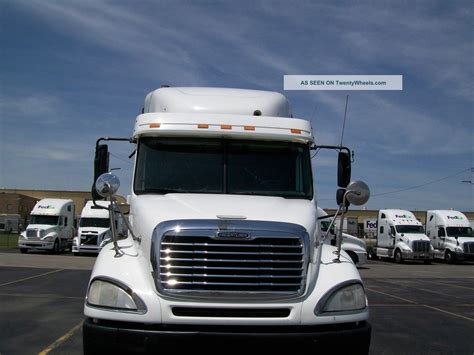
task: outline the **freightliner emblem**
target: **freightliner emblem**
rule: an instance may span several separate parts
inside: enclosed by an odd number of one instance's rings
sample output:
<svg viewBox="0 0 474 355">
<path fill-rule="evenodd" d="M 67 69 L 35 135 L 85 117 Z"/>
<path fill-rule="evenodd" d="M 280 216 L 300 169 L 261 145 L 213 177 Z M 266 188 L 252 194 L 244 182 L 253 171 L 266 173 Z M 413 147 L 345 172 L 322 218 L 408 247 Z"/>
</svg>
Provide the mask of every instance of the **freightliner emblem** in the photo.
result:
<svg viewBox="0 0 474 355">
<path fill-rule="evenodd" d="M 221 238 L 240 239 L 248 239 L 250 238 L 250 234 L 249 233 L 233 231 L 218 231 L 216 235 L 217 238 Z"/>
</svg>

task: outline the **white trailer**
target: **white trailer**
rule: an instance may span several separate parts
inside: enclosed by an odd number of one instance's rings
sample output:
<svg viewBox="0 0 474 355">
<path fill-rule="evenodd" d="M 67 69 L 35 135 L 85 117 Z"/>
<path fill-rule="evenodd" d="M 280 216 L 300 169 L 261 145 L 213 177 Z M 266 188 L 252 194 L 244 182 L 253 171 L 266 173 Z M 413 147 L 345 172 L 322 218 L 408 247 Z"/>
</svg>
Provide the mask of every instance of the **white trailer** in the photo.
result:
<svg viewBox="0 0 474 355">
<path fill-rule="evenodd" d="M 428 265 L 433 259 L 434 255 L 434 251 L 421 223 L 416 218 L 412 212 L 404 210 L 394 209 L 386 209 L 378 211 L 377 228 L 377 240 L 376 253 L 377 257 L 386 258 L 393 258 L 396 262 L 400 263 L 404 260 L 421 260 Z"/>
<path fill-rule="evenodd" d="M 448 210 L 432 210 L 427 211 L 426 222 L 426 230 L 428 235 L 435 250 L 435 257 L 444 260 L 448 263 L 460 262 L 466 260 L 474 260 L 474 237 L 472 233 L 472 228 L 470 222 L 464 214 L 458 211 Z"/>
<path fill-rule="evenodd" d="M 135 163 L 132 189 L 129 199 L 131 228 L 126 239 L 107 244 L 98 255 L 89 283 L 84 310 L 83 342 L 85 353 L 126 352 L 129 348 L 158 352 L 168 344 L 173 348 L 192 341 L 230 339 L 241 344 L 253 340 L 297 340 L 299 347 L 309 343 L 321 350 L 325 345 L 337 352 L 344 346 L 351 354 L 368 353 L 370 341 L 369 313 L 363 283 L 356 267 L 348 255 L 334 246 L 323 243 L 318 221 L 310 152 L 313 147 L 313 131 L 308 121 L 292 118 L 286 98 L 279 93 L 249 90 L 210 88 L 160 88 L 146 96 L 143 113 L 136 118 L 131 143 L 136 145 Z M 108 142 L 125 139 L 105 137 L 98 140 L 96 145 L 95 176 L 99 176 L 95 187 L 103 196 L 110 196 L 118 188 L 119 180 L 107 171 Z M 341 164 L 345 182 L 351 175 L 345 164 Z M 351 162 L 346 147 L 347 154 L 338 157 L 341 162 Z"/>
<path fill-rule="evenodd" d="M 350 257 L 354 263 L 360 266 L 365 264 L 367 261 L 367 252 L 366 243 L 362 240 L 356 237 L 346 233 L 343 233 L 342 248 Z M 322 233 L 327 233 L 331 222 L 331 217 L 322 209 L 318 207 L 317 209 L 318 213 L 318 219 L 320 224 L 320 228 Z M 329 230 L 328 237 L 324 241 L 332 245 L 336 245 L 336 228 L 330 228 Z M 320 219 L 325 216 L 329 217 L 326 219 Z"/>
<path fill-rule="evenodd" d="M 73 238 L 75 234 L 74 224 L 75 208 L 74 201 L 69 199 L 41 199 L 35 206 L 31 212 L 30 222 L 25 231 L 20 234 L 18 241 L 18 246 L 21 252 L 26 253 L 29 249 L 48 250 L 57 253 L 71 247 Z"/>
<path fill-rule="evenodd" d="M 96 201 L 96 204 L 92 201 L 88 201 L 83 208 L 80 218 L 77 236 L 74 237 L 72 248 L 73 255 L 90 254 L 98 254 L 105 245 L 111 241 L 111 230 L 109 213 L 108 209 L 110 205 L 110 201 Z M 118 235 L 124 235 L 124 230 L 125 230 L 121 214 L 116 213 L 115 220 L 115 225 Z"/>
</svg>

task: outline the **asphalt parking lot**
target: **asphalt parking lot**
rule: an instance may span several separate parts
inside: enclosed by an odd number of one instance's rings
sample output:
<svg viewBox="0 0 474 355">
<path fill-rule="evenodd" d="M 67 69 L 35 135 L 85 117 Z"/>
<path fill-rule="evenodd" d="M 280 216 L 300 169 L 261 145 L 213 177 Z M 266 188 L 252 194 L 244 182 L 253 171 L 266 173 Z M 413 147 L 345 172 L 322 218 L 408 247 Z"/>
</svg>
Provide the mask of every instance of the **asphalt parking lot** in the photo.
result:
<svg viewBox="0 0 474 355">
<path fill-rule="evenodd" d="M 407 263 L 400 265 L 382 261 L 371 261 L 359 269 L 364 280 L 370 305 L 372 332 L 371 354 L 474 354 L 474 263 L 458 265 Z M 14 250 L 0 249 L 0 354 L 82 354 L 81 328 L 83 317 L 83 301 L 94 257 L 75 257 L 71 255 L 50 255 L 42 253 L 20 254 Z"/>
</svg>

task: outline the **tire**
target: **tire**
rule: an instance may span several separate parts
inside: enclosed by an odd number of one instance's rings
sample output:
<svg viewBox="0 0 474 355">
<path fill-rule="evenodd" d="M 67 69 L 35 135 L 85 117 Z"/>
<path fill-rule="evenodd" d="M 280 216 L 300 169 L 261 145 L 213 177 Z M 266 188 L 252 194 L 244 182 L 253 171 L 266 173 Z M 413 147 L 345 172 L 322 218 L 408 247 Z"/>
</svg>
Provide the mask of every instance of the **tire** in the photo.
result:
<svg viewBox="0 0 474 355">
<path fill-rule="evenodd" d="M 398 248 L 395 252 L 394 257 L 395 262 L 399 264 L 403 263 L 403 259 L 401 251 Z"/>
<path fill-rule="evenodd" d="M 445 255 L 445 260 L 447 264 L 455 264 L 456 262 L 456 258 L 454 254 L 449 250 L 446 250 Z"/>
<path fill-rule="evenodd" d="M 58 242 L 57 238 L 54 243 L 54 245 L 52 251 L 53 254 L 59 254 L 60 252 L 59 240 Z"/>
<path fill-rule="evenodd" d="M 20 248 L 20 252 L 23 254 L 26 254 L 28 251 L 28 249 L 26 248 Z"/>
</svg>

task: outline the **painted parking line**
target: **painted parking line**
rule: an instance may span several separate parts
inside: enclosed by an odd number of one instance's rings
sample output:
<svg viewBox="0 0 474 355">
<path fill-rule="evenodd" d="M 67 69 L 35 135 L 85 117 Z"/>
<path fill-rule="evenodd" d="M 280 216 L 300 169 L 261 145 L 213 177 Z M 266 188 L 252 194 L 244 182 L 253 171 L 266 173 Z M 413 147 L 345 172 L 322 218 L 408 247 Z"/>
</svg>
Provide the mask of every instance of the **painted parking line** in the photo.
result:
<svg viewBox="0 0 474 355">
<path fill-rule="evenodd" d="M 52 351 L 53 350 L 57 348 L 72 336 L 82 327 L 83 321 L 80 322 L 80 323 L 75 326 L 66 333 L 59 338 L 46 348 L 37 354 L 40 355 L 46 355 Z"/>
<path fill-rule="evenodd" d="M 408 282 L 404 280 L 405 282 L 403 285 L 403 287 L 417 290 L 439 295 L 444 297 L 448 297 L 461 298 L 455 295 L 452 295 L 441 292 L 428 289 L 420 287 L 413 286 L 413 282 L 417 283 L 417 284 L 421 283 L 419 279 L 412 279 L 414 280 L 409 280 Z M 377 282 L 383 283 L 395 286 L 399 286 L 401 282 L 395 282 L 387 280 L 382 280 L 378 279 Z"/>
<path fill-rule="evenodd" d="M 381 294 L 397 299 L 404 301 L 411 304 L 418 304 L 418 303 L 408 299 L 401 297 L 390 294 L 380 291 L 378 291 L 368 287 L 365 287 L 366 290 L 376 293 Z"/>
<path fill-rule="evenodd" d="M 0 296 L 20 297 L 25 298 L 25 297 L 30 298 L 37 298 L 58 299 L 71 299 L 84 300 L 85 297 L 69 296 L 60 296 L 48 294 L 40 295 L 42 294 L 35 294 L 15 293 L 4 293 L 0 292 Z"/>
<path fill-rule="evenodd" d="M 366 290 L 376 293 L 382 294 L 393 298 L 402 300 L 411 304 L 421 306 L 430 309 L 459 318 L 474 322 L 474 318 L 469 317 L 455 313 L 440 309 L 440 308 L 435 307 L 420 303 L 407 299 L 390 294 L 383 292 L 374 290 L 366 287 Z"/>
<path fill-rule="evenodd" d="M 3 286 L 9 285 L 21 282 L 39 277 L 59 272 L 64 270 L 66 269 L 56 269 L 58 270 L 53 270 L 48 272 L 33 276 L 24 278 L 17 280 L 1 284 L 0 283 L 0 287 Z"/>
<path fill-rule="evenodd" d="M 427 280 L 423 280 L 423 281 L 428 283 L 441 285 L 446 286 L 454 287 L 471 290 L 474 290 L 474 288 L 470 287 L 453 284 L 450 283 L 437 281 L 437 282 Z"/>
</svg>

